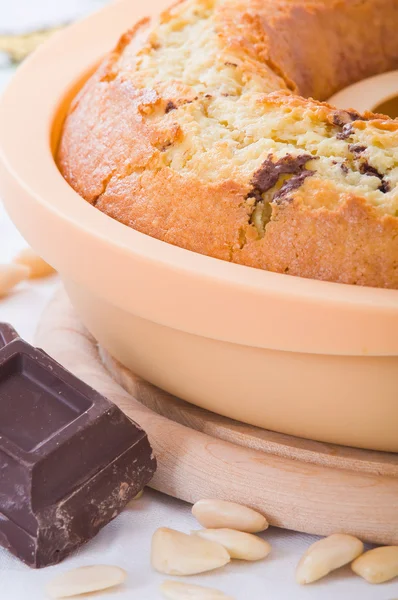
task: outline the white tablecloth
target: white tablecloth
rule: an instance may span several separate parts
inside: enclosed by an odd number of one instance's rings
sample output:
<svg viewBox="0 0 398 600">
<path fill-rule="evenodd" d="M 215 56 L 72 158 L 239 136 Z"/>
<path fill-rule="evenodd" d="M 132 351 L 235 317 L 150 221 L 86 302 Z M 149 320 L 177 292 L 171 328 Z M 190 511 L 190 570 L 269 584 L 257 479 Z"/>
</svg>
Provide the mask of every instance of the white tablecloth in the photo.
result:
<svg viewBox="0 0 398 600">
<path fill-rule="evenodd" d="M 188 532 L 199 527 L 190 513 L 190 507 L 184 503 L 148 490 L 141 499 L 132 503 L 118 518 L 102 530 L 99 535 L 76 554 L 57 566 L 35 571 L 25 566 L 5 551 L 0 549 L 0 600 L 41 600 L 45 598 L 44 585 L 57 573 L 74 567 L 92 564 L 114 564 L 123 567 L 128 573 L 128 579 L 125 585 L 116 591 L 95 595 L 106 600 L 155 600 L 161 598 L 157 587 L 166 578 L 152 571 L 149 560 L 151 535 L 157 527 L 166 526 Z M 398 600 L 398 581 L 380 586 L 371 586 L 352 574 L 349 568 L 345 568 L 316 584 L 304 587 L 297 586 L 294 579 L 295 567 L 302 553 L 317 538 L 272 528 L 262 535 L 272 544 L 272 553 L 266 560 L 254 564 L 234 562 L 218 572 L 190 578 L 191 582 L 221 589 L 238 600 Z M 25 339 L 33 341 L 34 331 L 39 317 L 58 282 L 57 276 L 45 281 L 22 285 L 9 297 L 0 301 L 0 321 L 10 321 Z M 0 262 L 7 262 L 25 242 L 10 222 L 0 204 Z M 12 73 L 0 67 L 0 87 Z"/>
<path fill-rule="evenodd" d="M 98 9 L 105 4 L 107 0 L 14 0 L 0 0 L 0 35 L 17 34 L 22 34 L 33 31 L 47 28 L 70 22 L 79 17 Z"/>
</svg>

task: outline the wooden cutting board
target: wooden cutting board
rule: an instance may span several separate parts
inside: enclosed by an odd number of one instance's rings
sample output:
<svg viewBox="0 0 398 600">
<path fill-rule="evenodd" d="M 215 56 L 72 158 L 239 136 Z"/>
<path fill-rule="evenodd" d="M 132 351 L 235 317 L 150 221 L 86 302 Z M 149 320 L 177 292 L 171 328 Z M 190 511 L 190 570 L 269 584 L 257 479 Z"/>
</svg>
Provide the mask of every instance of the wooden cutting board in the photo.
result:
<svg viewBox="0 0 398 600">
<path fill-rule="evenodd" d="M 80 322 L 65 293 L 62 289 L 56 295 L 43 315 L 37 334 L 36 343 L 67 368 L 118 405 L 128 416 L 137 422 L 147 431 L 158 461 L 158 470 L 151 484 L 153 488 L 191 503 L 203 498 L 215 497 L 235 501 L 252 507 L 264 513 L 273 525 L 308 533 L 326 535 L 335 532 L 346 532 L 375 543 L 398 544 L 398 455 L 350 448 L 306 440 L 264 430 L 222 417 L 191 405 L 155 387 L 126 369 L 101 348 Z"/>
</svg>

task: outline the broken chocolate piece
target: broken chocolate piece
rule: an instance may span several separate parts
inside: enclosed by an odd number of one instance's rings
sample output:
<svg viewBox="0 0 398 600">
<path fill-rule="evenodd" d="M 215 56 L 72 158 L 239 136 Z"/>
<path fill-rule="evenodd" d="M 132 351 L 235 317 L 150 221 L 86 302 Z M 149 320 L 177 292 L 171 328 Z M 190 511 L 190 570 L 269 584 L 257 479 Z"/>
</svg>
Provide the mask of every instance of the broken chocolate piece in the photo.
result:
<svg viewBox="0 0 398 600">
<path fill-rule="evenodd" d="M 333 124 L 337 126 L 342 127 L 353 122 L 357 120 L 362 120 L 362 116 L 358 113 L 353 111 L 340 110 L 336 110 L 333 114 Z"/>
<path fill-rule="evenodd" d="M 359 154 L 364 152 L 367 149 L 366 146 L 360 145 L 350 144 L 349 147 L 349 151 L 355 154 Z"/>
<path fill-rule="evenodd" d="M 381 183 L 378 189 L 383 193 L 387 193 L 391 190 L 391 186 L 389 182 L 384 179 L 384 175 L 379 172 L 376 168 L 372 166 L 366 161 L 360 165 L 360 173 L 370 176 L 376 177 L 380 179 Z"/>
<path fill-rule="evenodd" d="M 173 110 L 177 109 L 177 107 L 175 103 L 173 101 L 169 100 L 167 103 L 165 108 L 165 112 L 166 114 L 172 111 Z"/>
<path fill-rule="evenodd" d="M 298 175 L 304 172 L 305 166 L 309 161 L 318 158 L 308 154 L 294 156 L 289 154 L 275 162 L 273 162 L 270 155 L 262 164 L 260 168 L 255 172 L 251 181 L 253 188 L 247 197 L 254 197 L 258 203 L 262 199 L 262 194 L 271 189 L 276 185 L 281 175 L 286 174 Z M 312 170 L 307 172 L 313 174 Z"/>
<path fill-rule="evenodd" d="M 385 193 L 389 193 L 387 192 L 391 191 L 391 183 L 383 179 L 381 184 L 378 189 L 382 192 Z"/>
<path fill-rule="evenodd" d="M 354 130 L 352 123 L 355 121 L 367 121 L 368 119 L 362 115 L 354 111 L 337 110 L 333 114 L 332 120 L 334 125 L 342 128 L 342 131 L 336 134 L 336 138 L 340 140 L 345 140 L 353 134 Z"/>
<path fill-rule="evenodd" d="M 2 347 L 0 354 L 0 543 L 29 565 L 37 568 L 57 563 L 92 537 L 121 511 L 125 504 L 147 484 L 155 472 L 156 464 L 147 436 L 141 428 L 131 421 L 112 403 L 73 375 L 42 351 L 34 348 L 19 338 Z"/>
<path fill-rule="evenodd" d="M 340 140 L 345 140 L 352 135 L 354 131 L 353 127 L 351 123 L 350 123 L 343 125 L 342 131 L 336 134 L 336 138 Z"/>
<path fill-rule="evenodd" d="M 312 176 L 316 173 L 310 170 L 306 170 L 284 182 L 281 188 L 277 191 L 273 197 L 273 201 L 277 201 L 277 203 L 284 199 L 286 200 L 287 195 L 301 186 L 308 177 Z"/>
<path fill-rule="evenodd" d="M 367 161 L 366 161 L 360 165 L 360 173 L 363 174 L 371 176 L 377 177 L 382 180 L 383 179 L 383 175 L 374 167 L 370 165 Z"/>
<path fill-rule="evenodd" d="M 7 344 L 18 338 L 19 338 L 19 336 L 17 332 L 10 324 L 6 323 L 0 323 L 0 349 L 6 345 Z"/>
</svg>

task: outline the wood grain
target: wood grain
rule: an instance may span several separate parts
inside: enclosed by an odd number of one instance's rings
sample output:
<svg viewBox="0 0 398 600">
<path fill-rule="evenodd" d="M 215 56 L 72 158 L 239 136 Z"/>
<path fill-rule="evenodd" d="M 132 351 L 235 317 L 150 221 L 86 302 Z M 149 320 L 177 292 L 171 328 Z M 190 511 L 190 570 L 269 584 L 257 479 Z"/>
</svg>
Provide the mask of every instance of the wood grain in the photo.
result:
<svg viewBox="0 0 398 600">
<path fill-rule="evenodd" d="M 398 455 L 346 448 L 299 439 L 241 424 L 190 405 L 158 389 L 132 374 L 97 347 L 96 342 L 80 323 L 65 294 L 62 290 L 56 295 L 43 316 L 37 335 L 37 343 L 61 363 L 114 402 L 131 418 L 138 422 L 148 433 L 158 460 L 158 470 L 151 484 L 155 489 L 190 502 L 206 497 L 216 497 L 240 502 L 263 512 L 274 526 L 323 535 L 343 531 L 377 543 L 398 544 Z"/>
<path fill-rule="evenodd" d="M 103 363 L 115 380 L 123 386 L 133 396 L 150 409 L 176 422 L 214 437 L 250 448 L 268 453 L 322 465 L 347 469 L 355 469 L 365 472 L 378 474 L 382 468 L 384 473 L 398 477 L 398 454 L 393 454 L 356 449 L 304 439 L 266 430 L 232 420 L 190 404 L 147 382 L 124 367 L 103 348 L 98 348 Z"/>
</svg>

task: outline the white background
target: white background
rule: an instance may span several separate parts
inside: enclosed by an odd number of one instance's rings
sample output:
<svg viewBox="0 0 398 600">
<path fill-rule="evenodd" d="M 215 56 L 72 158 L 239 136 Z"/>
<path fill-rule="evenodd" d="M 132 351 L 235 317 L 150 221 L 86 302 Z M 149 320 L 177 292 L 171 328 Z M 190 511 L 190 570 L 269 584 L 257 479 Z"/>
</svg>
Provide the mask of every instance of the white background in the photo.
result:
<svg viewBox="0 0 398 600">
<path fill-rule="evenodd" d="M 151 571 L 149 558 L 151 536 L 156 527 L 165 526 L 188 532 L 198 527 L 190 512 L 190 506 L 147 489 L 141 499 L 132 503 L 116 520 L 102 530 L 99 535 L 76 554 L 58 566 L 36 571 L 30 569 L 0 548 L 0 600 L 41 600 L 45 598 L 44 585 L 58 572 L 78 566 L 93 564 L 114 564 L 123 567 L 128 573 L 127 583 L 116 591 L 93 595 L 104 600 L 155 600 L 160 598 L 158 587 L 165 577 Z M 380 586 L 371 586 L 352 574 L 349 568 L 345 568 L 318 583 L 302 588 L 294 582 L 295 567 L 302 553 L 317 538 L 271 528 L 263 536 L 272 544 L 272 552 L 266 560 L 254 564 L 234 562 L 220 571 L 188 579 L 192 582 L 218 588 L 238 600 L 398 600 L 398 581 Z M 12 0 L 0 0 L 0 33 L 8 28 L 29 29 L 29 23 L 47 22 L 71 16 L 76 8 L 79 13 L 100 4 L 101 0 L 71 0 L 64 2 L 57 0 Z M 53 291 L 59 282 L 56 276 L 44 281 L 22 285 L 9 297 L 0 301 L 0 321 L 10 321 L 24 338 L 32 342 L 37 321 Z M 0 262 L 7 262 L 25 243 L 10 222 L 0 203 Z M 0 90 L 12 73 L 12 69 L 0 64 Z M 40 8 L 47 16 L 40 21 Z M 17 19 L 19 13 L 24 19 Z"/>
</svg>

